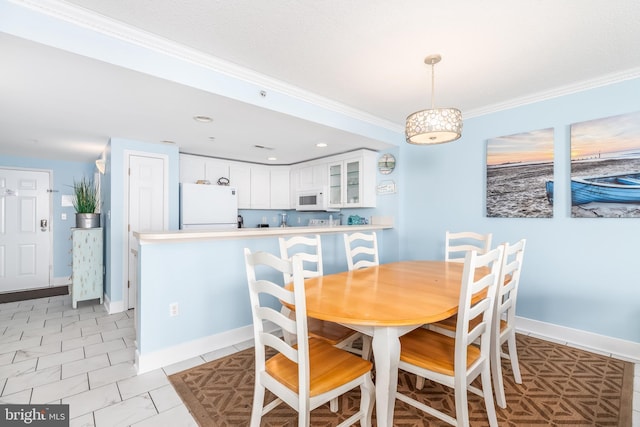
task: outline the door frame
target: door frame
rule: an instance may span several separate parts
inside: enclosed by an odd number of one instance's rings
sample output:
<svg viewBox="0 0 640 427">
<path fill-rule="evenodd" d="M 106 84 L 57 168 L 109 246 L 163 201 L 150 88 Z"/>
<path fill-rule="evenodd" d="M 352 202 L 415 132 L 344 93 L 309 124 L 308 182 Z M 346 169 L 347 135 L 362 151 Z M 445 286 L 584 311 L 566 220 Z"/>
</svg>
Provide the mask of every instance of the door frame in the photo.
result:
<svg viewBox="0 0 640 427">
<path fill-rule="evenodd" d="M 164 229 L 168 231 L 169 223 L 169 173 L 168 169 L 169 163 L 169 156 L 165 154 L 131 150 L 123 150 L 124 162 L 124 168 L 123 209 L 124 226 L 123 229 L 123 241 L 125 249 L 122 254 L 122 263 L 123 267 L 122 276 L 124 280 L 122 284 L 123 310 L 126 311 L 129 306 L 129 294 L 127 285 L 129 280 L 129 253 L 131 249 L 129 246 L 129 208 L 130 186 L 130 159 L 132 156 L 156 158 L 163 161 L 163 171 L 165 184 L 163 189 L 164 201 Z M 132 286 L 137 286 L 137 284 L 132 284 Z"/>
<path fill-rule="evenodd" d="M 45 173 L 48 177 L 48 186 L 47 190 L 48 198 L 48 208 L 49 214 L 48 219 L 49 228 L 48 237 L 49 254 L 47 262 L 48 280 L 47 286 L 36 289 L 46 289 L 55 286 L 53 274 L 53 250 L 54 234 L 55 230 L 53 222 L 54 215 L 53 193 L 59 191 L 52 188 L 53 178 L 53 170 L 49 169 L 43 169 L 7 166 L 0 166 L 0 169 L 9 170 L 15 170 L 19 171 Z M 69 284 L 66 281 L 63 285 Z"/>
</svg>

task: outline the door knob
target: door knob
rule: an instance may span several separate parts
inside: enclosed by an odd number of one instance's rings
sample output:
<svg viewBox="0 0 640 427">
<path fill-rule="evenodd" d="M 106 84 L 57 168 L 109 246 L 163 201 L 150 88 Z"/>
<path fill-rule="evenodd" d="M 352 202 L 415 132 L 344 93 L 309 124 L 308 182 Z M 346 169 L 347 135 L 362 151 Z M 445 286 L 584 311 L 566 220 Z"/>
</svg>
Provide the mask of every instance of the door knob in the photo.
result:
<svg viewBox="0 0 640 427">
<path fill-rule="evenodd" d="M 41 218 L 40 225 L 42 231 L 47 231 L 48 221 L 47 219 L 42 219 Z"/>
</svg>

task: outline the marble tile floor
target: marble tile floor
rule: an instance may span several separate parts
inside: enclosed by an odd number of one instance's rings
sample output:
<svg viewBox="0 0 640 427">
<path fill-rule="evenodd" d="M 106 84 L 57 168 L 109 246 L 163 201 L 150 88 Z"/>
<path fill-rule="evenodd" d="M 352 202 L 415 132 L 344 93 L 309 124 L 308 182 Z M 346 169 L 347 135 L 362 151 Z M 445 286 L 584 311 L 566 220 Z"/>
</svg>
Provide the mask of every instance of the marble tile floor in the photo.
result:
<svg viewBox="0 0 640 427">
<path fill-rule="evenodd" d="M 116 427 L 121 426 L 198 426 L 169 382 L 168 375 L 232 353 L 253 345 L 253 341 L 247 342 L 245 346 L 235 346 L 137 376 L 134 367 L 135 336 L 133 310 L 111 315 L 96 301 L 79 302 L 76 310 L 72 308 L 70 295 L 0 304 L 0 404 L 34 404 L 61 403 L 70 405 L 70 426 Z"/>
<path fill-rule="evenodd" d="M 70 405 L 70 427 L 166 426 L 198 426 L 195 422 L 167 379 L 168 375 L 241 350 L 253 345 L 252 341 L 207 354 L 170 366 L 137 376 L 133 364 L 135 347 L 134 314 L 132 310 L 111 315 L 96 301 L 79 302 L 77 309 L 72 309 L 70 296 L 66 295 L 0 304 L 0 404 L 32 404 L 61 403 Z M 633 427 L 640 427 L 640 364 L 635 365 L 633 408 Z"/>
</svg>

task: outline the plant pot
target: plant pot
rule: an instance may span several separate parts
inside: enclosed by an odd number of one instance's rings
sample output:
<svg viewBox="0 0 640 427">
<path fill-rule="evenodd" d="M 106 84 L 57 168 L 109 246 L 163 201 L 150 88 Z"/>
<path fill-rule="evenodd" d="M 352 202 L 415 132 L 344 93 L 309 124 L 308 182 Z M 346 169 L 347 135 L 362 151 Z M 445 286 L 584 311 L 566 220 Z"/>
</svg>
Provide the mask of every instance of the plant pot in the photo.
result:
<svg viewBox="0 0 640 427">
<path fill-rule="evenodd" d="M 100 227 L 100 214 L 94 213 L 76 213 L 76 228 L 96 228 Z"/>
</svg>

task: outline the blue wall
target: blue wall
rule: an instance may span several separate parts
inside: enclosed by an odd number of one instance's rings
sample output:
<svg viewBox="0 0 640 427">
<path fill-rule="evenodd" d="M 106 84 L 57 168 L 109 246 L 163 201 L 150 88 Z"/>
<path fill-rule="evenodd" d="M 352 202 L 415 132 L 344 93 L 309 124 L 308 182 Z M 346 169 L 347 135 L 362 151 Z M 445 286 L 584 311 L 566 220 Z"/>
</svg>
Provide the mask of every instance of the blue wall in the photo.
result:
<svg viewBox="0 0 640 427">
<path fill-rule="evenodd" d="M 638 284 L 637 219 L 594 219 L 570 217 L 570 123 L 639 111 L 640 80 L 636 79 L 483 116 L 465 120 L 462 138 L 456 142 L 431 147 L 401 146 L 402 184 L 402 227 L 400 232 L 401 258 L 443 258 L 444 235 L 446 230 L 458 231 L 469 230 L 494 233 L 494 242 L 515 241 L 523 237 L 528 240 L 517 310 L 518 316 L 640 343 L 640 288 Z M 484 213 L 486 170 L 486 139 L 545 128 L 555 128 L 555 167 L 556 197 L 553 219 L 486 218 Z"/>
<path fill-rule="evenodd" d="M 71 273 L 71 228 L 75 226 L 75 211 L 73 207 L 61 207 L 61 201 L 62 195 L 73 195 L 72 187 L 74 180 L 78 181 L 84 177 L 93 178 L 96 168 L 94 163 L 69 162 L 44 159 L 16 157 L 0 155 L 0 167 L 35 169 L 51 172 L 52 188 L 54 190 L 51 194 L 51 209 L 53 241 L 53 275 L 54 283 L 67 283 Z M 60 218 L 64 212 L 68 216 L 65 221 Z"/>
</svg>

